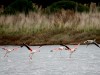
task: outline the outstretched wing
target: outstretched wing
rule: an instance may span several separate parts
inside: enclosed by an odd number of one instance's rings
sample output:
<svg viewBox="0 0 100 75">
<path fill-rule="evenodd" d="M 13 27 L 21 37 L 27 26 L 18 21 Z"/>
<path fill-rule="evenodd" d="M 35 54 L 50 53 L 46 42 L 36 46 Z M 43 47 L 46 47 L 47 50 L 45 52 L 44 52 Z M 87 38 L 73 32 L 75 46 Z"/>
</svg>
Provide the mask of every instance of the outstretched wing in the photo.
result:
<svg viewBox="0 0 100 75">
<path fill-rule="evenodd" d="M 70 49 L 67 45 L 61 44 L 59 45 L 64 46 L 68 49 Z"/>
<path fill-rule="evenodd" d="M 1 48 L 4 50 L 9 50 L 6 48 Z"/>
<path fill-rule="evenodd" d="M 94 44 L 98 47 L 100 48 L 100 46 L 95 42 L 92 43 Z"/>
<path fill-rule="evenodd" d="M 15 47 L 17 48 L 13 48 L 13 50 L 19 50 L 17 49 L 21 47 Z"/>
<path fill-rule="evenodd" d="M 76 49 L 77 49 L 80 44 L 80 43 L 73 48 Z"/>
<path fill-rule="evenodd" d="M 40 47 L 33 49 L 36 50 L 38 52 L 40 52 L 40 48 L 43 46 L 38 46 Z"/>
<path fill-rule="evenodd" d="M 28 50 L 32 51 L 32 50 L 27 44 L 23 43 L 23 44 Z"/>
</svg>

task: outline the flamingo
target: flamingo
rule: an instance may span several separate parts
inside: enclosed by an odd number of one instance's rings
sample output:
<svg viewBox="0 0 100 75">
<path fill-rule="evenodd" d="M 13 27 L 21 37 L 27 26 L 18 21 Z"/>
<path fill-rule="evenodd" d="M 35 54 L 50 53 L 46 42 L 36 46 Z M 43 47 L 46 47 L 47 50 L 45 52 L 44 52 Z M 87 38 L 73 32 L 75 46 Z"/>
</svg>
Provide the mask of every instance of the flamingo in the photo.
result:
<svg viewBox="0 0 100 75">
<path fill-rule="evenodd" d="M 76 50 L 80 44 L 80 43 L 73 48 L 68 47 L 67 45 L 61 44 L 60 45 L 65 47 L 65 50 L 67 50 L 71 53 L 70 54 L 69 58 L 71 58 L 72 53 L 76 51 Z"/>
<path fill-rule="evenodd" d="M 51 52 L 53 52 L 55 49 L 55 51 L 64 50 L 66 48 L 62 47 L 57 47 L 59 48 L 55 48 L 50 51 Z"/>
<path fill-rule="evenodd" d="M 87 46 L 91 44 L 93 44 L 100 48 L 100 47 L 96 41 L 96 39 L 92 40 L 87 40 L 83 42 L 86 44 L 87 44 Z"/>
<path fill-rule="evenodd" d="M 65 50 L 65 47 L 61 47 L 63 46 L 56 48 L 55 48 L 49 51 L 51 52 L 55 51 L 59 51 Z M 60 55 L 62 56 L 61 53 L 60 51 Z"/>
<path fill-rule="evenodd" d="M 32 61 L 32 57 L 34 53 L 39 52 L 41 51 L 39 49 L 41 46 L 35 49 L 31 49 L 27 44 L 23 43 L 23 46 L 20 47 L 22 47 L 25 46 L 30 52 L 29 56 Z"/>
<path fill-rule="evenodd" d="M 8 57 L 8 55 L 7 54 L 15 50 L 19 50 L 17 49 L 21 47 L 14 48 L 12 49 L 4 48 L 4 47 L 1 49 L 6 50 L 6 52 L 4 56 L 4 57 Z"/>
</svg>

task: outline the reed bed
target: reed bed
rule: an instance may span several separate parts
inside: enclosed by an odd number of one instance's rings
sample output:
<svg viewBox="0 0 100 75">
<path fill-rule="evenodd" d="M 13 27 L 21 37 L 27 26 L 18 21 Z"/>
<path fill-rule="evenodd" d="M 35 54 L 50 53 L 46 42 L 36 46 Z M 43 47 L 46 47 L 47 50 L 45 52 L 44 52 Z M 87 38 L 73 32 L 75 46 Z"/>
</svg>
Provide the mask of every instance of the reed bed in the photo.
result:
<svg viewBox="0 0 100 75">
<path fill-rule="evenodd" d="M 52 14 L 44 14 L 40 12 L 28 12 L 30 13 L 26 16 L 24 13 L 20 13 L 15 15 L 0 15 L 0 43 L 3 44 L 22 44 L 20 43 L 25 42 L 31 44 L 31 45 L 36 44 L 51 44 L 68 43 L 74 43 L 82 41 L 88 39 L 92 39 L 96 38 L 99 42 L 100 44 L 100 14 L 99 12 L 93 13 L 82 13 L 74 12 L 69 10 L 65 11 L 66 10 L 60 10 L 62 11 Z"/>
</svg>

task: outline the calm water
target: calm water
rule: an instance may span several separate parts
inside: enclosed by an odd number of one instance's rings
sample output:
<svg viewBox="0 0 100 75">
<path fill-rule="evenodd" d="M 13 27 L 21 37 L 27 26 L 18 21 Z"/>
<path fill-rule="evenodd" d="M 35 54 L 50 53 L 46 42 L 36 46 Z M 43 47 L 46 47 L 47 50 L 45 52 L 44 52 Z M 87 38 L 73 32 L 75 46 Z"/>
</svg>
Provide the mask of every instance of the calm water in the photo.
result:
<svg viewBox="0 0 100 75">
<path fill-rule="evenodd" d="M 62 51 L 50 52 L 50 50 L 54 49 L 52 48 L 56 48 L 60 46 L 58 45 L 47 45 L 49 46 L 44 46 L 40 48 L 41 51 L 39 52 L 34 54 L 33 56 L 33 60 L 31 61 L 30 62 L 28 55 L 29 57 L 29 51 L 24 47 L 10 53 L 8 58 L 3 58 L 5 51 L 0 48 L 0 75 L 100 75 L 100 48 L 96 47 L 95 45 L 91 45 L 86 48 L 86 45 L 83 45 L 79 46 L 79 47 L 75 53 L 73 53 L 72 58 L 68 58 L 69 56 L 69 52 L 67 51 Z M 0 46 L 1 47 L 14 48 L 18 46 L 16 46 Z M 37 46 L 31 46 L 29 47 L 35 48 L 39 47 Z M 73 45 L 68 45 L 71 47 L 73 47 Z"/>
</svg>

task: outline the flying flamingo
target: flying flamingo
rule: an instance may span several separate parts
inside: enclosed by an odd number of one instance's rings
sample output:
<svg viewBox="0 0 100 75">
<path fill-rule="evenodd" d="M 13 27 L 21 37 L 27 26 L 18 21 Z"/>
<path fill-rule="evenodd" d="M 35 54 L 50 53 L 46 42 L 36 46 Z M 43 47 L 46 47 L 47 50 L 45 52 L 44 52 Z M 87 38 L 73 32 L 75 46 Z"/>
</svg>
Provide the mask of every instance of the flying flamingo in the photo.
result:
<svg viewBox="0 0 100 75">
<path fill-rule="evenodd" d="M 21 47 L 13 48 L 14 49 L 9 49 L 4 47 L 1 49 L 6 50 L 6 52 L 4 56 L 4 57 L 8 57 L 8 55 L 7 54 L 15 50 L 19 50 L 17 49 Z"/>
<path fill-rule="evenodd" d="M 99 47 L 98 42 L 97 44 L 95 40 L 97 40 L 95 39 L 93 40 L 87 40 L 83 42 L 86 44 L 87 44 L 87 46 L 91 44 L 93 44 L 100 48 L 100 45 Z"/>
<path fill-rule="evenodd" d="M 41 51 L 39 49 L 41 46 L 35 49 L 31 49 L 27 44 L 23 43 L 23 46 L 20 47 L 22 47 L 25 46 L 30 52 L 29 56 L 32 61 L 32 57 L 34 53 L 39 52 Z"/>
<path fill-rule="evenodd" d="M 73 48 L 68 47 L 67 45 L 61 44 L 60 45 L 65 47 L 65 50 L 67 50 L 71 53 L 70 54 L 69 58 L 71 58 L 72 53 L 76 51 L 76 50 L 80 44 L 80 43 Z"/>
<path fill-rule="evenodd" d="M 56 48 L 55 48 L 51 50 L 50 51 L 50 52 L 59 51 L 63 51 L 64 49 L 65 51 L 65 47 L 61 47 L 63 46 Z M 60 52 L 60 56 L 61 54 L 61 52 Z"/>
<path fill-rule="evenodd" d="M 57 47 L 59 48 L 55 48 L 50 51 L 51 52 L 55 51 L 64 50 L 66 48 L 62 47 Z"/>
</svg>

